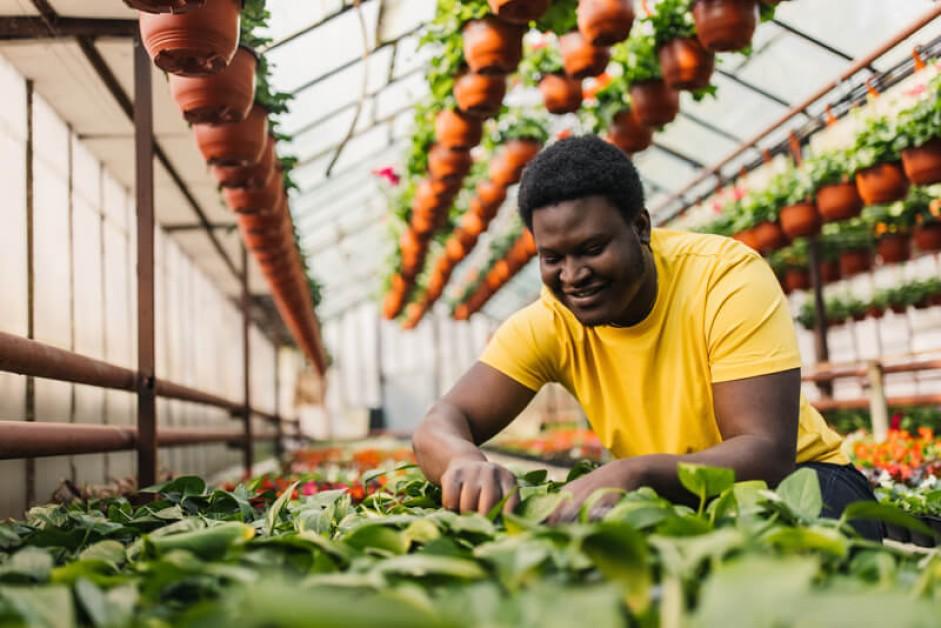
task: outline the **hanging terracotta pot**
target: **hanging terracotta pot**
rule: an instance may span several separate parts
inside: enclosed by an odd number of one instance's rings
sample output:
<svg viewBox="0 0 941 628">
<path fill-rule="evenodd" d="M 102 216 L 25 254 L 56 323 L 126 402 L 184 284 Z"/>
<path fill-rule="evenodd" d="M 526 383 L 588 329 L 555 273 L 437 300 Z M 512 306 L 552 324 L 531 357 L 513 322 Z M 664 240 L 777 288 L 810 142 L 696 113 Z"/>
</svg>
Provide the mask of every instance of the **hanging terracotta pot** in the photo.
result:
<svg viewBox="0 0 941 628">
<path fill-rule="evenodd" d="M 817 192 L 815 197 L 817 208 L 824 223 L 845 220 L 859 215 L 863 207 L 863 203 L 855 184 L 850 182 L 845 182 L 822 186 Z"/>
<path fill-rule="evenodd" d="M 494 184 L 505 188 L 518 182 L 519 181 L 520 171 L 512 165 L 506 157 L 505 152 L 499 152 L 491 161 L 488 168 L 488 174 L 490 181 Z"/>
<path fill-rule="evenodd" d="M 905 174 L 911 183 L 918 185 L 929 185 L 941 182 L 941 139 L 936 138 L 918 147 L 902 150 L 902 161 Z"/>
<path fill-rule="evenodd" d="M 919 250 L 925 252 L 930 252 L 941 251 L 941 222 L 935 221 L 921 223 L 915 227 L 913 234 L 914 241 Z"/>
<path fill-rule="evenodd" d="M 480 207 L 480 211 L 474 211 L 486 221 L 492 220 L 502 205 L 506 198 L 506 188 L 491 181 L 485 180 L 477 184 L 475 199 L 479 201 Z"/>
<path fill-rule="evenodd" d="M 879 255 L 883 264 L 896 263 L 907 261 L 911 256 L 911 239 L 908 233 L 888 233 L 883 235 L 878 239 L 876 247 Z"/>
<path fill-rule="evenodd" d="M 679 93 L 669 87 L 663 81 L 658 79 L 638 82 L 630 86 L 631 102 L 635 117 L 639 123 L 651 128 L 658 128 L 674 120 L 679 110 Z"/>
<path fill-rule="evenodd" d="M 893 303 L 889 305 L 889 309 L 894 313 L 899 315 L 903 315 L 907 313 L 907 308 L 908 308 L 907 304 L 901 303 Z"/>
<path fill-rule="evenodd" d="M 502 150 L 511 166 L 521 171 L 541 150 L 542 144 L 537 140 L 522 138 L 517 139 L 512 139 L 506 142 Z"/>
<path fill-rule="evenodd" d="M 205 76 L 189 77 L 170 74 L 168 78 L 171 95 L 181 110 L 186 121 L 192 124 L 222 124 L 242 121 L 248 114 L 254 101 L 255 93 L 255 77 L 257 58 L 252 51 L 244 47 L 239 47 L 238 51 L 228 66 L 217 73 Z"/>
<path fill-rule="evenodd" d="M 199 148 L 204 158 L 210 165 L 233 166 L 248 166 L 256 163 L 260 160 L 268 138 L 268 129 L 267 110 L 256 104 L 244 120 L 236 123 L 220 125 L 199 124 L 192 127 Z"/>
<path fill-rule="evenodd" d="M 714 52 L 741 50 L 750 44 L 758 22 L 758 0 L 694 0 L 692 11 L 698 38 L 705 48 Z"/>
<path fill-rule="evenodd" d="M 869 271 L 872 266 L 872 261 L 871 252 L 867 249 L 848 249 L 840 252 L 839 261 L 839 267 L 840 273 L 843 278 L 849 278 L 858 274 Z"/>
<path fill-rule="evenodd" d="M 445 180 L 426 178 L 421 181 L 416 188 L 412 204 L 412 211 L 416 213 L 426 213 L 433 216 L 439 209 L 443 209 L 450 205 L 454 198 L 459 187 L 455 188 L 453 184 Z"/>
<path fill-rule="evenodd" d="M 668 42 L 658 49 L 658 57 L 664 81 L 669 87 L 675 90 L 695 90 L 707 87 L 710 83 L 715 63 L 715 54 L 705 49 L 697 38 L 680 38 Z"/>
<path fill-rule="evenodd" d="M 840 268 L 838 259 L 823 260 L 819 266 L 820 277 L 823 283 L 828 284 L 840 280 Z"/>
<path fill-rule="evenodd" d="M 580 81 L 561 74 L 550 74 L 545 76 L 540 80 L 539 87 L 543 100 L 544 105 L 549 112 L 557 115 L 575 112 L 580 108 L 582 101 L 582 89 Z"/>
<path fill-rule="evenodd" d="M 615 114 L 605 139 L 619 148 L 626 153 L 633 154 L 644 150 L 649 147 L 652 142 L 653 132 L 650 128 L 638 122 L 632 110 L 626 109 Z"/>
<path fill-rule="evenodd" d="M 810 288 L 811 284 L 809 272 L 805 269 L 797 268 L 789 268 L 785 270 L 784 283 L 789 292 L 801 290 L 806 290 Z"/>
<path fill-rule="evenodd" d="M 445 241 L 445 255 L 449 262 L 455 265 L 461 262 L 466 257 L 467 251 L 464 247 L 460 239 L 455 232 Z"/>
<path fill-rule="evenodd" d="M 428 159 L 428 168 L 429 174 L 432 178 L 449 181 L 461 181 L 468 173 L 472 165 L 473 161 L 469 151 L 461 149 L 451 149 L 436 143 L 429 152 Z"/>
<path fill-rule="evenodd" d="M 418 272 L 423 262 L 427 248 L 424 240 L 416 233 L 410 229 L 406 229 L 403 233 L 399 241 L 402 264 L 401 273 L 406 278 L 413 278 Z"/>
<path fill-rule="evenodd" d="M 211 172 L 221 187 L 244 187 L 259 188 L 264 186 L 277 171 L 275 167 L 276 155 L 275 145 L 277 141 L 269 134 L 261 158 L 257 163 L 249 166 L 211 166 Z"/>
<path fill-rule="evenodd" d="M 811 202 L 802 202 L 781 208 L 779 215 L 779 222 L 782 230 L 788 238 L 792 239 L 814 235 L 820 232 L 822 221 L 815 205 Z"/>
<path fill-rule="evenodd" d="M 148 53 L 158 67 L 167 72 L 187 76 L 196 76 L 216 73 L 225 68 L 235 55 L 239 39 L 239 29 L 241 5 L 240 0 L 208 0 L 203 7 L 180 14 L 162 14 L 139 13 L 139 21 L 142 41 Z"/>
<path fill-rule="evenodd" d="M 628 37 L 635 18 L 632 2 L 628 0 L 579 0 L 577 10 L 577 22 L 579 31 L 582 35 L 591 45 L 607 47 L 622 41 Z"/>
<path fill-rule="evenodd" d="M 460 75 L 455 81 L 453 92 L 458 108 L 466 114 L 480 118 L 488 118 L 493 116 L 499 111 L 506 93 L 506 78 L 502 75 L 487 75 L 467 72 Z"/>
<path fill-rule="evenodd" d="M 205 5 L 206 0 L 124 0 L 124 3 L 131 8 L 140 11 L 148 13 L 173 13 L 180 14 L 200 8 Z"/>
<path fill-rule="evenodd" d="M 863 202 L 867 205 L 884 204 L 903 199 L 907 195 L 909 184 L 905 176 L 901 165 L 897 162 L 890 162 L 876 165 L 856 173 L 855 179 L 858 190 Z"/>
<path fill-rule="evenodd" d="M 577 30 L 563 35 L 560 39 L 560 48 L 563 60 L 563 66 L 566 74 L 570 77 L 581 80 L 588 77 L 597 76 L 604 72 L 610 61 L 610 52 L 607 48 L 592 46 Z"/>
<path fill-rule="evenodd" d="M 787 242 L 785 235 L 778 223 L 771 221 L 764 221 L 753 227 L 756 246 L 756 250 L 766 254 L 774 251 L 784 246 Z"/>
<path fill-rule="evenodd" d="M 434 213 L 412 211 L 411 218 L 409 224 L 410 228 L 421 238 L 426 238 L 433 232 L 435 227 L 436 217 Z"/>
<path fill-rule="evenodd" d="M 515 24 L 526 25 L 531 21 L 536 20 L 544 14 L 549 6 L 551 0 L 488 0 L 488 4 L 493 14 L 497 15 L 501 20 Z"/>
<path fill-rule="evenodd" d="M 757 251 L 759 250 L 759 243 L 755 234 L 755 229 L 754 227 L 746 229 L 737 233 L 733 234 L 732 238 Z"/>
<path fill-rule="evenodd" d="M 482 121 L 478 118 L 470 117 L 456 110 L 446 109 L 438 113 L 435 119 L 435 134 L 437 143 L 447 148 L 461 150 L 468 150 L 479 144 L 482 137 Z"/>
<path fill-rule="evenodd" d="M 522 38 L 526 27 L 509 23 L 492 16 L 488 16 L 481 19 L 471 20 L 464 25 L 462 32 L 464 59 L 472 72 L 484 74 L 509 74 L 516 70 L 522 56 Z"/>
<path fill-rule="evenodd" d="M 237 213 L 250 213 L 272 211 L 276 208 L 281 196 L 284 192 L 283 182 L 280 177 L 271 177 L 265 186 L 261 188 L 223 188 L 223 197 L 230 210 Z"/>
</svg>

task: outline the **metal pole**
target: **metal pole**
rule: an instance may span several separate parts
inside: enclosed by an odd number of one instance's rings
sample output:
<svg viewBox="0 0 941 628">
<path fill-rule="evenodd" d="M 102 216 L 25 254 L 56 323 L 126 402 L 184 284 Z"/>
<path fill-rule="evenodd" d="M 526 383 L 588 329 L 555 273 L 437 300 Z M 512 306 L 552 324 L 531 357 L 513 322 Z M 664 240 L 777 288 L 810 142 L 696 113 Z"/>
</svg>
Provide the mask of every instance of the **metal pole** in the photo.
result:
<svg viewBox="0 0 941 628">
<path fill-rule="evenodd" d="M 249 327 L 250 322 L 249 313 L 248 262 L 248 253 L 243 243 L 241 247 L 241 299 L 242 321 L 243 365 L 243 375 L 244 407 L 243 411 L 244 431 L 245 436 L 243 454 L 244 454 L 243 463 L 246 477 L 251 477 L 254 454 L 252 436 L 252 424 L 250 380 L 250 350 Z"/>
<path fill-rule="evenodd" d="M 280 412 L 280 398 L 281 378 L 280 374 L 281 364 L 281 346 L 276 344 L 275 349 L 274 380 L 274 411 L 276 432 L 275 449 L 275 455 L 279 462 L 283 464 L 284 448 L 284 433 L 283 418 Z"/>
<path fill-rule="evenodd" d="M 137 220 L 137 267 L 138 343 L 138 408 L 137 425 L 139 438 L 137 443 L 138 461 L 138 485 L 142 487 L 155 484 L 157 475 L 157 451 L 155 394 L 154 247 L 154 227 L 153 112 L 151 71 L 150 60 L 139 38 L 134 39 L 134 108 Z"/>
<path fill-rule="evenodd" d="M 828 331 L 826 307 L 823 294 L 823 284 L 820 272 L 821 254 L 820 244 L 817 236 L 808 238 L 809 250 L 810 271 L 815 309 L 815 318 L 814 331 L 816 360 L 818 364 L 829 362 Z M 821 393 L 826 396 L 832 395 L 832 383 L 828 381 L 819 381 L 817 386 Z"/>
<path fill-rule="evenodd" d="M 887 435 L 889 423 L 887 400 L 885 394 L 882 367 L 878 361 L 871 361 L 867 367 L 867 373 L 870 389 L 869 397 L 870 407 L 871 426 L 874 439 L 878 442 L 884 441 Z"/>
<path fill-rule="evenodd" d="M 35 297 L 35 253 L 33 207 L 33 137 L 33 101 L 34 85 L 32 80 L 26 80 L 26 113 L 27 135 L 25 161 L 26 187 L 26 211 L 27 273 L 27 339 L 35 339 L 35 315 L 34 311 Z M 35 501 L 35 459 L 26 458 L 24 471 L 26 508 L 31 507 Z M 35 377 L 27 376 L 25 383 L 25 422 L 35 422 Z"/>
</svg>

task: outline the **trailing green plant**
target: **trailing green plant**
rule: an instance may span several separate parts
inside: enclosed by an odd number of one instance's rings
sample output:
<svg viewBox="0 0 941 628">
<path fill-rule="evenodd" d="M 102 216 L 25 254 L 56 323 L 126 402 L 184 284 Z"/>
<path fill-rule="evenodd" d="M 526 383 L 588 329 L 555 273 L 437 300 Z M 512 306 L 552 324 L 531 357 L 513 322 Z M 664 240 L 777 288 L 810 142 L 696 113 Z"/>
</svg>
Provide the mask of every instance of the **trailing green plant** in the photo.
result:
<svg viewBox="0 0 941 628">
<path fill-rule="evenodd" d="M 871 118 L 865 122 L 856 135 L 851 151 L 853 158 L 853 171 L 859 171 L 883 163 L 894 162 L 900 160 L 900 153 L 904 145 L 904 141 L 898 133 L 893 120 L 886 116 Z"/>
<path fill-rule="evenodd" d="M 652 13 L 644 20 L 652 24 L 655 48 L 659 48 L 673 40 L 691 38 L 696 36 L 696 31 L 691 12 L 692 0 L 661 0 L 653 6 Z"/>
<path fill-rule="evenodd" d="M 537 30 L 544 33 L 549 32 L 561 36 L 576 29 L 577 25 L 577 11 L 578 0 L 552 0 L 548 9 L 539 20 L 536 21 L 535 26 Z"/>
<path fill-rule="evenodd" d="M 874 242 L 871 223 L 863 218 L 857 217 L 848 220 L 824 224 L 822 228 L 822 239 L 833 246 L 840 252 L 854 250 L 870 250 Z"/>
<path fill-rule="evenodd" d="M 618 75 L 610 78 L 606 84 L 595 92 L 592 98 L 585 101 L 577 113 L 581 122 L 592 134 L 601 134 L 610 128 L 613 118 L 616 114 L 630 106 L 630 100 L 628 94 L 628 88 L 623 75 Z"/>
<path fill-rule="evenodd" d="M 809 254 L 807 240 L 802 238 L 795 241 L 790 245 L 773 252 L 769 257 L 769 261 L 780 268 L 785 269 L 791 268 L 798 269 L 807 269 L 809 266 Z"/>
<path fill-rule="evenodd" d="M 865 220 L 873 226 L 873 231 L 877 238 L 886 234 L 905 233 L 909 232 L 916 223 L 916 217 L 921 207 L 918 199 L 911 200 L 911 196 L 906 199 L 886 205 L 871 206 L 864 208 L 862 215 Z"/>
<path fill-rule="evenodd" d="M 786 206 L 807 201 L 813 199 L 813 187 L 810 176 L 801 169 L 789 165 L 786 170 L 774 176 L 764 190 L 755 195 L 761 202 L 778 210 Z"/>
<path fill-rule="evenodd" d="M 729 213 L 723 213 L 710 221 L 692 230 L 701 233 L 707 233 L 729 237 L 734 235 L 734 219 Z"/>
<path fill-rule="evenodd" d="M 496 144 L 500 145 L 512 140 L 535 140 L 542 144 L 546 143 L 549 138 L 549 121 L 546 115 L 532 110 L 528 110 L 517 107 L 507 109 L 505 113 L 499 117 L 491 136 Z"/>
<path fill-rule="evenodd" d="M 524 86 L 535 87 L 545 76 L 563 73 L 563 63 L 557 40 L 548 36 L 544 36 L 544 40 L 537 45 L 527 45 L 522 59 L 518 69 L 518 73 Z"/>
<path fill-rule="evenodd" d="M 628 87 L 641 82 L 660 79 L 662 75 L 656 51 L 654 35 L 644 33 L 634 28 L 629 37 L 611 48 L 611 59 L 621 67 L 624 84 Z"/>
<path fill-rule="evenodd" d="M 806 171 L 815 190 L 828 185 L 843 183 L 849 181 L 853 173 L 853 162 L 849 151 L 845 149 L 835 149 L 812 156 L 805 160 L 802 169 Z"/>
<path fill-rule="evenodd" d="M 897 146 L 900 150 L 921 146 L 934 139 L 941 138 L 941 83 L 941 76 L 937 76 L 928 83 L 926 95 L 914 105 L 898 113 L 895 124 L 898 140 Z"/>
<path fill-rule="evenodd" d="M 813 301 L 808 300 L 802 304 L 795 319 L 802 327 L 808 330 L 814 329 L 816 318 L 816 310 Z"/>
</svg>

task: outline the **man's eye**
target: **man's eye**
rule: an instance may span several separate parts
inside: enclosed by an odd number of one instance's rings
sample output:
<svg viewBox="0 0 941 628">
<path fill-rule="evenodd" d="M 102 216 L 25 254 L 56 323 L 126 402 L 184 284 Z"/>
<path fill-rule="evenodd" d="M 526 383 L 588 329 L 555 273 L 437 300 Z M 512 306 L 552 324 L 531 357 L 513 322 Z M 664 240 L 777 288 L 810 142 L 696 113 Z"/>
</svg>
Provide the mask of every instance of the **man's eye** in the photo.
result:
<svg viewBox="0 0 941 628">
<path fill-rule="evenodd" d="M 585 254 L 591 256 L 599 255 L 605 250 L 605 246 L 600 244 L 598 245 L 593 245 L 589 247 L 585 250 Z"/>
<path fill-rule="evenodd" d="M 542 257 L 544 263 L 549 264 L 555 264 L 559 262 L 559 258 L 557 256 L 549 255 L 545 255 L 545 253 Z"/>
</svg>

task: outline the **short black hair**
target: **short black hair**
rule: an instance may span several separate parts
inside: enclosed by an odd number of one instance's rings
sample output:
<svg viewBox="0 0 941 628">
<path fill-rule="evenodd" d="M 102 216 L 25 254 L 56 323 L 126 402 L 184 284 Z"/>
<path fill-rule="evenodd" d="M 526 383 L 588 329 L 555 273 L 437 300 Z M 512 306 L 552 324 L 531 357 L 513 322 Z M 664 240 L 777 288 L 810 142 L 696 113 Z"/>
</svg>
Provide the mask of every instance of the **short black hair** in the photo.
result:
<svg viewBox="0 0 941 628">
<path fill-rule="evenodd" d="M 593 135 L 584 135 L 561 140 L 543 150 L 525 167 L 518 193 L 519 212 L 524 223 L 531 231 L 533 211 L 565 201 L 596 195 L 604 196 L 618 209 L 626 221 L 631 222 L 644 207 L 644 192 L 638 173 L 628 156 L 619 148 Z"/>
</svg>

